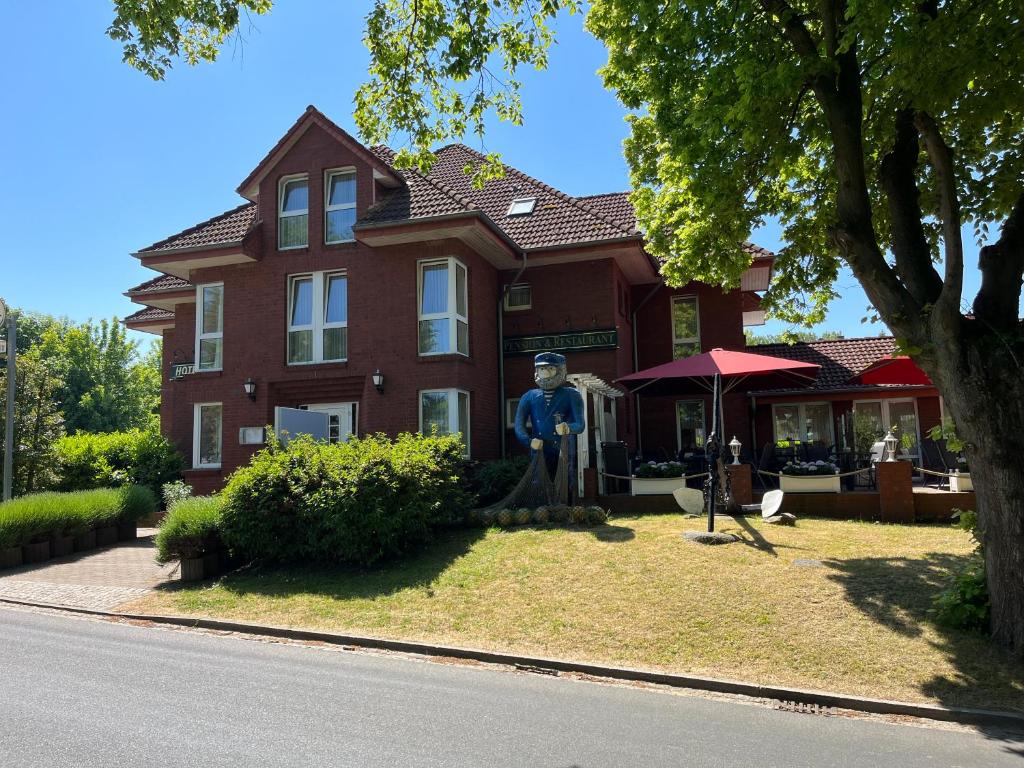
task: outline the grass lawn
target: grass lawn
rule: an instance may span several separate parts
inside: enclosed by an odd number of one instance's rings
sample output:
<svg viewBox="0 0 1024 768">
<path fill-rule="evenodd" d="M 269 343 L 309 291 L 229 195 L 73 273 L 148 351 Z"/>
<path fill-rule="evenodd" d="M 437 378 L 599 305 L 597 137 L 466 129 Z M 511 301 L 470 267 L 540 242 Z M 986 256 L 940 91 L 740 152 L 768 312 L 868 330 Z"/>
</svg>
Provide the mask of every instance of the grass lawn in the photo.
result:
<svg viewBox="0 0 1024 768">
<path fill-rule="evenodd" d="M 365 572 L 308 568 L 241 573 L 213 585 L 163 592 L 131 604 L 128 610 L 205 616 L 451 644 L 905 700 L 940 702 L 947 705 L 1024 710 L 1024 666 L 983 638 L 936 627 L 927 619 L 931 598 L 972 547 L 967 534 L 947 526 L 903 526 L 801 519 L 795 528 L 768 527 L 758 519 L 727 520 L 718 528 L 742 535 L 744 542 L 711 548 L 682 540 L 680 531 L 705 527 L 706 521 L 663 515 L 617 518 L 601 528 L 462 531 L 446 533 L 426 551 L 400 565 Z"/>
</svg>

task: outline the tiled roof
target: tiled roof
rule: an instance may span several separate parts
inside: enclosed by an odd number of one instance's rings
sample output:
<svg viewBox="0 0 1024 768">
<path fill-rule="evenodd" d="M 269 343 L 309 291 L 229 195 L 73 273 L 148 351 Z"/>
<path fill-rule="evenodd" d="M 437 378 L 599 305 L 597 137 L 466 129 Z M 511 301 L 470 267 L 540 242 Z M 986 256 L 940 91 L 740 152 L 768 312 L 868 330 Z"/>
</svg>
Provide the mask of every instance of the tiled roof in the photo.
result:
<svg viewBox="0 0 1024 768">
<path fill-rule="evenodd" d="M 247 202 L 233 209 L 142 249 L 138 253 L 146 253 L 233 243 L 240 243 L 255 221 L 257 207 L 255 203 Z"/>
<path fill-rule="evenodd" d="M 465 166 L 481 163 L 485 156 L 461 144 L 453 144 L 436 151 L 437 160 L 427 178 L 414 171 L 402 172 L 408 188 L 397 190 L 372 209 L 360 220 L 359 224 L 373 224 L 462 212 L 479 211 L 487 215 L 506 236 L 524 250 L 572 245 L 596 241 L 624 239 L 636 236 L 631 224 L 618 221 L 608 214 L 506 165 L 504 178 L 488 181 L 482 189 L 473 188 L 471 177 L 464 172 Z M 507 216 L 509 207 L 514 199 L 536 197 L 535 209 L 529 215 Z M 372 151 L 387 162 L 393 159 L 394 153 L 386 147 L 375 147 Z"/>
<path fill-rule="evenodd" d="M 891 336 L 871 337 L 800 342 L 791 345 L 779 344 L 748 345 L 745 349 L 749 352 L 798 361 L 815 363 L 821 366 L 818 378 L 809 390 L 851 389 L 850 378 L 885 355 L 894 353 L 895 341 Z M 791 391 L 802 391 L 809 388 L 799 388 Z"/>
<path fill-rule="evenodd" d="M 166 275 L 162 274 L 157 277 L 143 283 L 130 289 L 126 293 L 129 295 L 144 295 L 168 291 L 184 290 L 193 287 L 190 282 L 182 278 L 171 275 Z"/>
<path fill-rule="evenodd" d="M 175 316 L 173 312 L 167 310 L 151 307 L 146 307 L 124 318 L 124 323 L 145 323 L 149 322 L 173 320 Z"/>
</svg>

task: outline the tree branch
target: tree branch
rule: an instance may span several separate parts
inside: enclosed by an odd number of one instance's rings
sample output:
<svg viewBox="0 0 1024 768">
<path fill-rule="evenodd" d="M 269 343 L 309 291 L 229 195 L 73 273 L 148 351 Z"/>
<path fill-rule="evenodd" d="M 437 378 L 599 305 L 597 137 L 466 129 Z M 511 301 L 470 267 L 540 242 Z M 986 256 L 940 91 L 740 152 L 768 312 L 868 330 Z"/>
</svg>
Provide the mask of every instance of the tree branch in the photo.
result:
<svg viewBox="0 0 1024 768">
<path fill-rule="evenodd" d="M 996 243 L 983 247 L 980 252 L 979 267 L 982 273 L 981 287 L 974 302 L 974 312 L 977 317 L 999 330 L 1010 330 L 1017 326 L 1022 280 L 1024 276 L 1024 194 L 1021 194 L 1003 225 L 1000 238 Z"/>
<path fill-rule="evenodd" d="M 891 151 L 884 156 L 881 163 L 880 178 L 886 197 L 891 223 L 892 244 L 897 274 L 919 304 L 934 304 L 943 289 L 942 281 L 932 264 L 930 248 L 924 231 L 922 214 L 919 202 L 920 193 L 916 181 L 919 151 L 918 132 L 914 125 L 912 109 L 903 109 L 896 116 L 896 137 Z"/>
<path fill-rule="evenodd" d="M 939 212 L 943 227 L 945 278 L 940 300 L 959 311 L 962 294 L 963 272 L 963 251 L 960 208 L 956 187 L 952 154 L 933 118 L 922 110 L 915 114 L 914 122 L 923 139 L 928 156 L 936 175 L 940 203 Z"/>
</svg>

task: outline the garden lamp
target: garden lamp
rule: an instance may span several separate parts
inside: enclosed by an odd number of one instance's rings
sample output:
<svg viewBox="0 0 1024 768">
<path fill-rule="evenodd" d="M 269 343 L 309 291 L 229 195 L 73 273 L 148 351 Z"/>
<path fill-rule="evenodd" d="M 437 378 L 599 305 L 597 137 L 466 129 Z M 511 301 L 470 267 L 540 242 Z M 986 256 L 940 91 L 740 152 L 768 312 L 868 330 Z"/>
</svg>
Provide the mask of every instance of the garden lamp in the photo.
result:
<svg viewBox="0 0 1024 768">
<path fill-rule="evenodd" d="M 739 465 L 740 461 L 739 459 L 742 445 L 735 435 L 729 443 L 729 447 L 733 456 L 733 465 Z"/>
<path fill-rule="evenodd" d="M 887 452 L 886 462 L 892 462 L 896 461 L 896 452 L 898 444 L 898 441 L 891 428 L 883 438 Z"/>
</svg>

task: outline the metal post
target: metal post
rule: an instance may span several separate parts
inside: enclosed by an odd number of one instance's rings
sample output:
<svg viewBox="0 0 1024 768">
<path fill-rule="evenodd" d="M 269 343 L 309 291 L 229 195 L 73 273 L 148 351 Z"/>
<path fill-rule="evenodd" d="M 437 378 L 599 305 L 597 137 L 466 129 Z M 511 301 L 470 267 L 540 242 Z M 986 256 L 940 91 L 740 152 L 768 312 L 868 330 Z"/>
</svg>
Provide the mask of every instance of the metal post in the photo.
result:
<svg viewBox="0 0 1024 768">
<path fill-rule="evenodd" d="M 720 431 L 722 427 L 719 417 L 721 406 L 721 377 L 717 372 L 714 376 L 712 412 L 712 429 L 706 440 L 706 452 L 708 476 L 705 482 L 705 505 L 708 515 L 708 533 L 714 533 L 715 517 L 719 488 L 718 466 L 721 449 L 721 442 Z"/>
<path fill-rule="evenodd" d="M 14 433 L 16 382 L 17 333 L 15 315 L 12 311 L 8 316 L 7 323 L 7 368 L 6 373 L 7 381 L 5 435 L 3 469 L 3 501 L 11 500 L 12 494 Z"/>
</svg>

